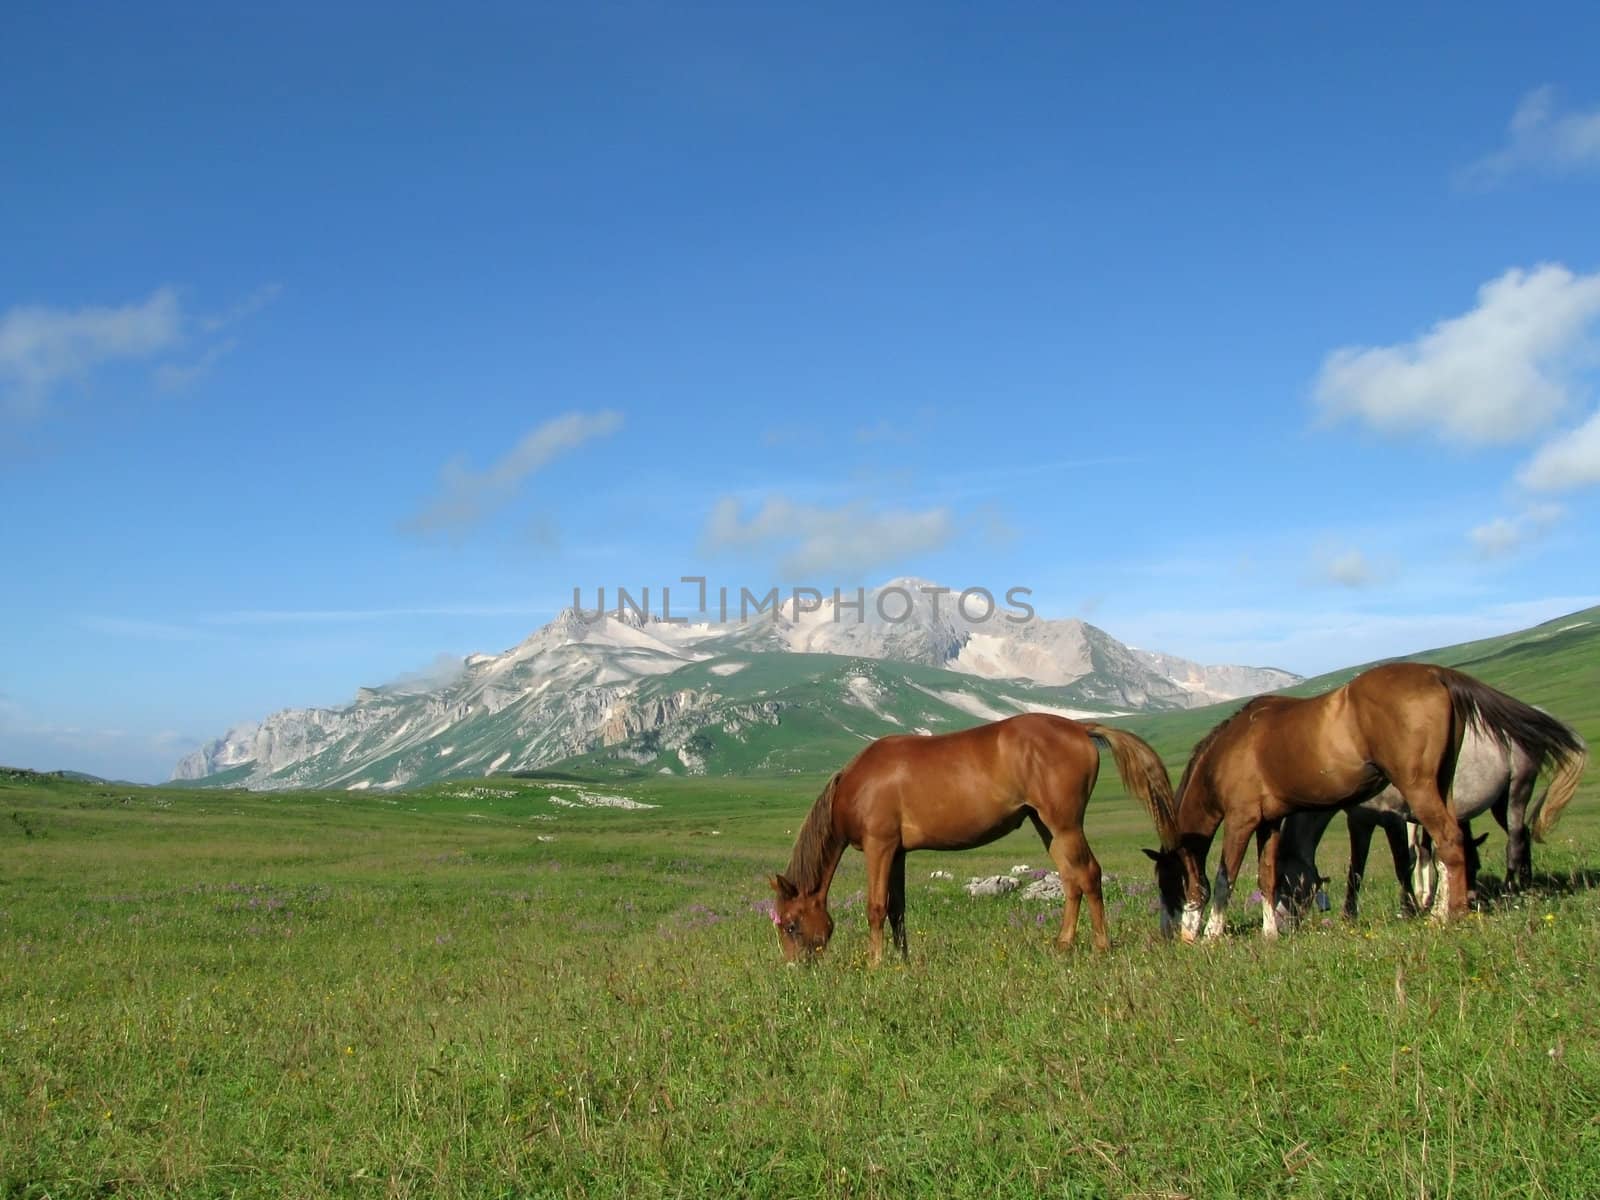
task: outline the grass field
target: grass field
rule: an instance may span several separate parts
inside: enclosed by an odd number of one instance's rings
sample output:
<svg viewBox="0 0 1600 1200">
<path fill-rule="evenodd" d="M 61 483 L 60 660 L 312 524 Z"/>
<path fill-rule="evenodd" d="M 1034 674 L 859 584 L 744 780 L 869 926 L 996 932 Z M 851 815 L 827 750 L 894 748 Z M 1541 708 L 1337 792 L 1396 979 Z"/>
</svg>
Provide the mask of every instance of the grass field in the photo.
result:
<svg viewBox="0 0 1600 1200">
<path fill-rule="evenodd" d="M 1256 909 L 1239 903 L 1233 937 L 1204 948 L 1161 943 L 1150 905 L 1147 819 L 1104 772 L 1088 831 L 1106 869 L 1114 949 L 1053 952 L 1058 906 L 964 896 L 962 878 L 1046 859 L 1022 833 L 982 851 L 910 859 L 911 964 L 866 970 L 861 856 L 848 854 L 833 893 L 839 930 L 829 955 L 813 969 L 784 969 L 762 905 L 820 780 L 614 780 L 592 787 L 659 807 L 634 811 L 572 809 L 549 802 L 575 790 L 532 778 L 460 781 L 400 795 L 204 792 L 0 774 L 0 1196 L 1198 1196 L 1592 1197 L 1600 1194 L 1600 772 L 1592 771 L 1550 844 L 1534 847 L 1541 888 L 1445 929 L 1393 917 L 1394 885 L 1373 871 L 1362 923 L 1320 922 L 1273 946 L 1259 940 Z M 1554 693 L 1592 741 L 1599 712 L 1591 656 L 1568 650 L 1526 676 L 1525 697 Z M 1321 865 L 1342 878 L 1340 837 L 1329 837 Z M 1497 830 L 1484 854 L 1492 870 L 1503 847 Z"/>
</svg>

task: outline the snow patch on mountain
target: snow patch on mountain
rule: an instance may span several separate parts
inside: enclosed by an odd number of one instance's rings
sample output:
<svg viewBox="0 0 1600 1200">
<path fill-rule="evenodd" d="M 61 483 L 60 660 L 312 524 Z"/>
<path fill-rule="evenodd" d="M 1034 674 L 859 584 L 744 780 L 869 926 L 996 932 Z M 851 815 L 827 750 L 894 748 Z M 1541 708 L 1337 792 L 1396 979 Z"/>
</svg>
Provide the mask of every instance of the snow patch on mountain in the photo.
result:
<svg viewBox="0 0 1600 1200">
<path fill-rule="evenodd" d="M 911 664 L 949 673 L 950 684 L 908 681 L 902 672 L 889 688 L 868 669 L 853 670 L 830 695 L 874 720 L 880 733 L 917 719 L 919 729 L 954 723 L 949 709 L 986 721 L 1029 710 L 1088 716 L 1198 705 L 1282 688 L 1297 677 L 1272 669 L 1197 664 L 1173 655 L 1133 649 L 1079 620 L 1010 620 L 1002 607 L 985 621 L 967 617 L 954 594 L 917 579 L 900 579 L 865 593 L 858 608 L 848 596 L 811 610 L 790 602 L 749 622 L 677 624 L 628 613 L 623 618 L 567 610 L 501 655 L 480 654 L 433 664 L 429 677 L 447 681 L 429 690 L 410 675 L 392 684 L 360 688 L 349 706 L 323 709 L 290 709 L 234 727 L 178 762 L 174 778 L 197 781 L 227 772 L 226 783 L 257 787 L 398 787 L 444 775 L 530 769 L 610 747 L 619 760 L 665 769 L 664 755 L 692 774 L 712 769 L 711 758 L 780 723 L 785 707 L 797 703 L 821 708 L 829 702 L 809 683 L 835 667 L 801 665 L 808 654 Z M 798 670 L 761 673 L 762 688 L 753 691 L 738 678 L 758 655 L 794 656 Z M 917 715 L 899 706 L 909 684 L 949 708 Z M 1010 681 L 1013 691 L 997 696 L 992 686 L 962 688 L 961 679 Z M 1056 690 L 1048 696 L 1026 696 L 1031 687 Z M 966 611 L 984 613 L 981 599 Z M 678 674 L 701 663 L 705 671 Z"/>
</svg>

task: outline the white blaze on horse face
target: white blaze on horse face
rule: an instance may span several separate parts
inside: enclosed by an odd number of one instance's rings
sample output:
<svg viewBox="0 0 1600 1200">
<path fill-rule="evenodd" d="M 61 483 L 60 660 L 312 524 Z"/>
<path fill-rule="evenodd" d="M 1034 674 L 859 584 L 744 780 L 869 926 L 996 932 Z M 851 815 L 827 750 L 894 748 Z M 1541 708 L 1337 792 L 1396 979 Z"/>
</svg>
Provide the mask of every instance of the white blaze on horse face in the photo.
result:
<svg viewBox="0 0 1600 1200">
<path fill-rule="evenodd" d="M 1184 942 L 1192 942 L 1197 939 L 1200 929 L 1202 907 L 1199 903 L 1189 902 L 1184 905 L 1181 920 L 1181 931 Z"/>
</svg>

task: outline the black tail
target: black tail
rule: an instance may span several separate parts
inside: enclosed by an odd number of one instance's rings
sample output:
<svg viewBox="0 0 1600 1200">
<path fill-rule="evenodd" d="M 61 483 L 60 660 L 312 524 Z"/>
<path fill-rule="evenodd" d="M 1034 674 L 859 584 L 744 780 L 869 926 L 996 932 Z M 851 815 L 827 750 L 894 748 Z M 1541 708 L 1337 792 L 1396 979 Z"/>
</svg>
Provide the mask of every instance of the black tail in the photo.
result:
<svg viewBox="0 0 1600 1200">
<path fill-rule="evenodd" d="M 1558 772 L 1549 801 L 1540 805 L 1542 821 L 1535 824 L 1541 841 L 1574 790 L 1588 753 L 1583 739 L 1566 724 L 1535 707 L 1511 697 L 1463 673 L 1447 668 L 1436 668 L 1449 693 L 1458 729 L 1465 730 L 1469 725 L 1506 745 L 1514 745 L 1523 751 L 1541 772 L 1548 764 Z"/>
</svg>

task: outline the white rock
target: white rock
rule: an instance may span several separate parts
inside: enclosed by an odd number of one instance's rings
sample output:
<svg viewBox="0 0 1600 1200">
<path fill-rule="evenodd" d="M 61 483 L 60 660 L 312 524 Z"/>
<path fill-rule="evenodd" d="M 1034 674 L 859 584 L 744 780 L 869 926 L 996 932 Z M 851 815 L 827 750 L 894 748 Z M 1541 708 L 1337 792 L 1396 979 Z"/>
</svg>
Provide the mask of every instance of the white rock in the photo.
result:
<svg viewBox="0 0 1600 1200">
<path fill-rule="evenodd" d="M 1025 900 L 1060 900 L 1065 896 L 1059 874 L 1052 872 L 1028 885 L 1021 893 L 1021 898 Z"/>
<path fill-rule="evenodd" d="M 972 877 L 964 887 L 968 894 L 975 897 L 1003 895 L 1016 890 L 1019 886 L 1017 879 L 1008 875 L 997 875 L 988 877 Z"/>
</svg>

